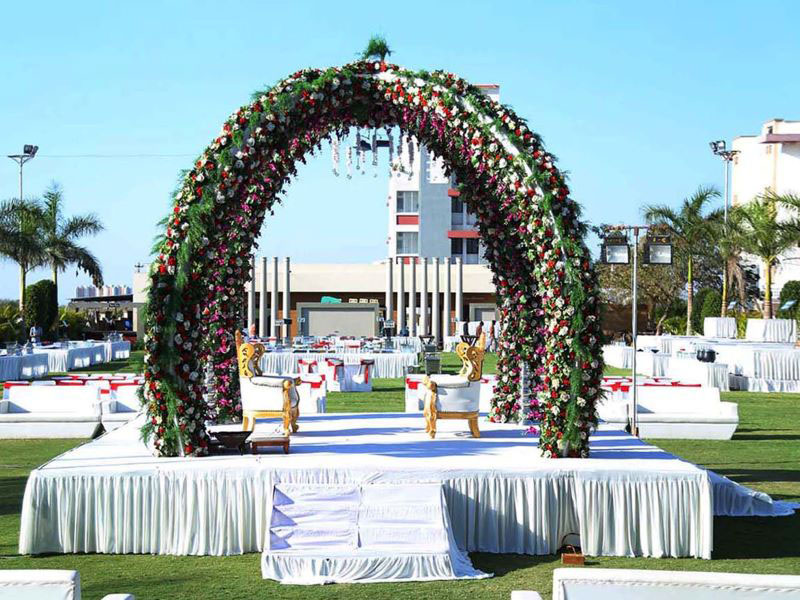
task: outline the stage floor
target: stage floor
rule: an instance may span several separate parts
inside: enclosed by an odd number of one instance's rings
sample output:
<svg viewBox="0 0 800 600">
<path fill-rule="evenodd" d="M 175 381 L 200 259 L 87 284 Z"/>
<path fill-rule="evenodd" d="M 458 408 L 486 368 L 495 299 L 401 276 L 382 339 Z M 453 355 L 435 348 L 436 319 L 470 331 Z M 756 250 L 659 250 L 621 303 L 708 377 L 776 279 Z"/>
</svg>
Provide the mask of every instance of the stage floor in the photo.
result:
<svg viewBox="0 0 800 600">
<path fill-rule="evenodd" d="M 470 551 L 546 554 L 556 552 L 567 534 L 579 534 L 585 554 L 595 555 L 711 557 L 714 505 L 710 473 L 618 430 L 602 428 L 591 437 L 591 459 L 542 459 L 533 438 L 518 426 L 480 422 L 482 437 L 476 440 L 468 434 L 466 421 L 440 421 L 436 440 L 428 439 L 420 414 L 314 414 L 300 418 L 300 431 L 291 438 L 291 454 L 268 450 L 258 455 L 232 455 L 185 459 L 155 458 L 139 437 L 140 423 L 136 421 L 61 455 L 31 472 L 24 498 L 20 539 L 20 553 L 78 552 L 222 555 L 263 550 L 274 483 L 316 484 L 442 482 L 457 544 Z M 273 429 L 273 423 L 259 422 L 258 428 Z"/>
</svg>

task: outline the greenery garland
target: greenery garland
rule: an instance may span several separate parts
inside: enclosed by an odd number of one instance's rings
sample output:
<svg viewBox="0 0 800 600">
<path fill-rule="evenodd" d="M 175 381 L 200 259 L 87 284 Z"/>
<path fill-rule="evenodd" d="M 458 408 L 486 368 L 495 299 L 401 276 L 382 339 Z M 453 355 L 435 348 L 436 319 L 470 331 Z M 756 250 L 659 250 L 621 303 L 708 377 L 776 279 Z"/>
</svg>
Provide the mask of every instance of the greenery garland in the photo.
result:
<svg viewBox="0 0 800 600">
<path fill-rule="evenodd" d="M 325 140 L 352 127 L 399 127 L 443 158 L 447 169 L 457 177 L 466 206 L 477 216 L 501 305 L 501 339 L 499 344 L 498 375 L 490 418 L 500 422 L 524 417 L 540 422 L 540 447 L 544 456 L 588 456 L 588 435 L 597 422 L 594 406 L 599 394 L 602 371 L 597 286 L 583 239 L 585 228 L 562 175 L 538 138 L 510 108 L 497 104 L 464 80 L 444 71 L 415 72 L 378 60 L 362 60 L 336 68 L 301 70 L 259 94 L 229 117 L 216 140 L 201 154 L 175 194 L 173 209 L 163 223 L 166 231 L 153 248 L 157 256 L 151 267 L 145 342 L 146 381 L 142 394 L 149 418 L 142 431 L 160 456 L 205 454 L 208 443 L 206 422 L 236 418 L 241 415 L 233 332 L 241 325 L 248 261 L 266 213 L 271 213 L 281 191 L 296 174 L 295 162 L 316 151 Z M 520 406 L 520 376 L 523 363 L 533 380 L 534 396 Z M 369 56 L 385 56 L 390 50 L 378 40 Z"/>
</svg>

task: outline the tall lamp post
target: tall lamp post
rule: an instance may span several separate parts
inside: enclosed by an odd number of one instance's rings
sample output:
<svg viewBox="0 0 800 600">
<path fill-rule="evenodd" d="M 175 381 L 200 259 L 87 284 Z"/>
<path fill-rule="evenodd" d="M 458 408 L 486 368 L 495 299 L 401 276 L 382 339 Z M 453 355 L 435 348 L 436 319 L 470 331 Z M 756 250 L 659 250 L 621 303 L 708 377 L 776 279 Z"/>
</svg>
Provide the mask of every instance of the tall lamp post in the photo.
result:
<svg viewBox="0 0 800 600">
<path fill-rule="evenodd" d="M 723 140 L 717 140 L 709 143 L 710 148 L 714 154 L 721 157 L 724 163 L 724 214 L 725 222 L 727 223 L 729 208 L 729 166 L 739 152 L 736 150 L 726 150 L 726 142 Z"/>
<path fill-rule="evenodd" d="M 629 419 L 630 432 L 638 438 L 638 423 L 637 414 L 638 406 L 637 369 L 636 365 L 637 351 L 638 258 L 639 236 L 640 231 L 648 232 L 644 249 L 644 264 L 672 265 L 672 247 L 669 237 L 664 235 L 657 235 L 648 231 L 652 227 L 641 225 L 615 225 L 603 227 L 604 237 L 601 249 L 601 263 L 612 265 L 626 265 L 633 261 L 632 270 L 632 375 L 633 400 L 632 409 Z M 632 253 L 628 238 L 629 231 L 633 233 Z"/>
<path fill-rule="evenodd" d="M 18 163 L 19 167 L 19 198 L 21 202 L 23 198 L 23 165 L 33 159 L 38 151 L 38 146 L 26 144 L 24 145 L 22 154 L 7 155 L 8 157 Z"/>
</svg>

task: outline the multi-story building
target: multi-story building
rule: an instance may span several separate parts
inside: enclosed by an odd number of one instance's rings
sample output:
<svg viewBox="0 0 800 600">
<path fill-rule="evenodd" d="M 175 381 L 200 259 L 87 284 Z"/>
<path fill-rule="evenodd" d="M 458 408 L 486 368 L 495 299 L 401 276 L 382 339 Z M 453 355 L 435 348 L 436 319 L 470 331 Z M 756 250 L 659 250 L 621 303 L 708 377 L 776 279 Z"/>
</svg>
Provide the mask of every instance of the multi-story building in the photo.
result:
<svg viewBox="0 0 800 600">
<path fill-rule="evenodd" d="M 788 121 L 781 119 L 773 119 L 764 123 L 759 135 L 741 136 L 734 138 L 731 148 L 737 152 L 733 158 L 731 185 L 731 200 L 733 205 L 746 203 L 769 189 L 778 194 L 800 194 L 800 121 Z M 800 249 L 795 248 L 781 256 L 773 275 L 773 298 L 777 299 L 784 284 L 790 280 L 800 279 Z M 762 287 L 764 280 L 763 265 L 759 264 L 759 271 Z"/>
<path fill-rule="evenodd" d="M 411 138 L 403 141 L 403 152 L 395 161 L 395 168 L 389 181 L 388 205 L 389 209 L 388 243 L 388 255 L 393 258 L 402 257 L 407 264 L 411 259 L 440 257 L 461 258 L 464 264 L 485 264 L 476 225 L 475 217 L 467 212 L 464 202 L 459 199 L 454 181 L 445 174 L 442 160 Z M 499 102 L 499 86 L 494 84 L 478 86 L 489 96 Z"/>
</svg>

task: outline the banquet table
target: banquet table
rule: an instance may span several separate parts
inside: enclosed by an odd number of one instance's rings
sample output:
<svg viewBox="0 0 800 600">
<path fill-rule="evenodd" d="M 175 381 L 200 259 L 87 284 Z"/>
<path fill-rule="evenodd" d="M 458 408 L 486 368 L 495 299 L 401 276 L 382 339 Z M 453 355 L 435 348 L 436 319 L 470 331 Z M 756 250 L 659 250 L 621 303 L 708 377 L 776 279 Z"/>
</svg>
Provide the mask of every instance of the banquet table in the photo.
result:
<svg viewBox="0 0 800 600">
<path fill-rule="evenodd" d="M 729 386 L 728 365 L 723 363 L 712 363 L 702 362 L 689 358 L 679 358 L 671 357 L 669 360 L 668 374 L 671 379 L 677 380 L 683 383 L 698 383 L 704 386 L 715 387 L 722 391 L 729 391 Z"/>
<path fill-rule="evenodd" d="M 104 362 L 110 362 L 113 360 L 122 360 L 130 357 L 131 344 L 127 341 L 107 341 L 103 343 L 104 351 Z"/>
<path fill-rule="evenodd" d="M 260 367 L 264 373 L 274 374 L 297 373 L 301 372 L 299 361 L 322 363 L 327 358 L 337 358 L 343 361 L 345 365 L 360 365 L 361 360 L 373 360 L 374 364 L 371 370 L 371 376 L 377 378 L 395 378 L 404 377 L 409 367 L 418 366 L 418 354 L 410 352 L 376 353 L 302 353 L 280 352 L 268 352 L 261 358 Z"/>
<path fill-rule="evenodd" d="M 704 320 L 703 332 L 705 337 L 736 339 L 738 334 L 736 320 L 731 317 L 706 317 Z"/>
<path fill-rule="evenodd" d="M 797 329 L 795 319 L 748 319 L 747 324 L 745 338 L 750 341 L 763 342 L 778 342 L 795 343 L 797 339 Z"/>
<path fill-rule="evenodd" d="M 49 372 L 66 372 L 72 370 L 84 368 L 96 364 L 105 362 L 106 350 L 103 344 L 99 343 L 97 344 L 91 344 L 71 345 L 67 348 L 55 347 L 39 347 L 34 349 L 34 353 L 39 353 L 47 355 L 49 368 Z"/>
</svg>

